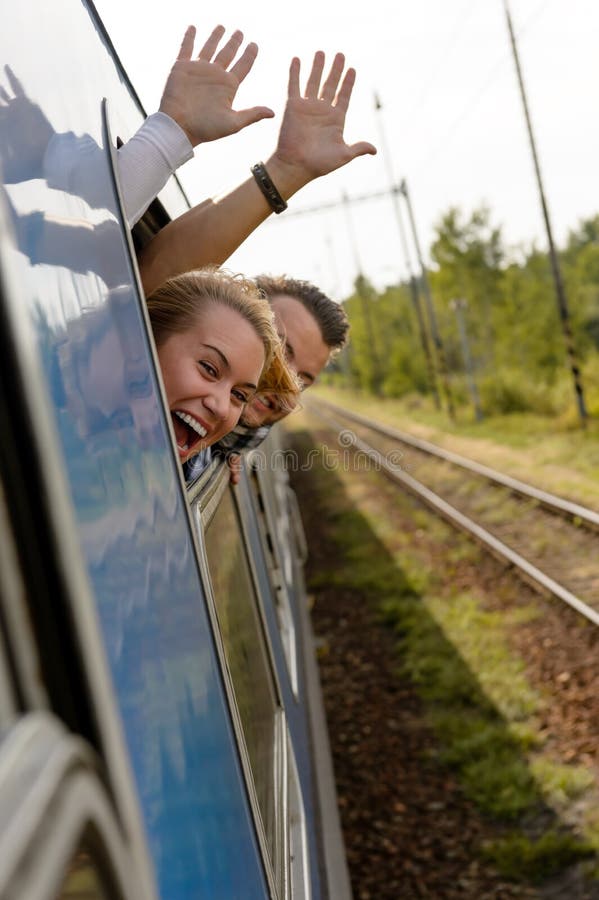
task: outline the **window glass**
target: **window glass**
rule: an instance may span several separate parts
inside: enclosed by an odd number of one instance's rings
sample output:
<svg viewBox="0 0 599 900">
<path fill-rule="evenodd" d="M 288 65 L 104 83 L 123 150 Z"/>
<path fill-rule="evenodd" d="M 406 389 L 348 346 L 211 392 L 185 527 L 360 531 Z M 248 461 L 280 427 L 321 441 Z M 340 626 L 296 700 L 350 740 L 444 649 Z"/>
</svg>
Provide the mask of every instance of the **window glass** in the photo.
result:
<svg viewBox="0 0 599 900">
<path fill-rule="evenodd" d="M 114 185 L 110 136 L 102 97 L 106 97 L 123 134 L 132 134 L 141 119 L 140 107 L 88 2 L 60 1 L 35 4 L 35 28 L 31 27 L 31 3 L 13 4 L 0 29 L 2 115 L 0 124 L 1 214 L 0 266 L 6 298 L 2 332 L 13 341 L 2 370 L 15 358 L 8 392 L 11 410 L 22 396 L 17 443 L 25 448 L 22 465 L 41 480 L 43 508 L 60 550 L 57 557 L 86 647 L 101 638 L 102 646 L 84 657 L 91 684 L 100 684 L 101 721 L 111 722 L 113 696 L 117 703 L 134 783 L 123 790 L 136 791 L 162 898 L 237 897 L 257 900 L 265 895 L 264 872 L 215 651 L 170 429 L 170 417 L 165 412 L 143 302 Z M 105 654 L 114 692 L 103 687 L 104 675 L 92 660 Z M 118 742 L 107 741 L 113 763 L 123 765 Z M 96 636 L 91 607 L 93 601 L 102 633 Z M 46 75 L 48 53 L 52 54 L 52 79 Z M 122 809 L 135 809 L 131 795 Z M 90 77 L 73 79 L 73 72 L 84 72 Z M 179 211 L 168 201 L 169 214 Z M 31 546 L 26 555 L 36 562 Z"/>
<path fill-rule="evenodd" d="M 277 621 L 281 635 L 285 658 L 291 682 L 293 692 L 297 696 L 298 688 L 297 659 L 295 629 L 289 596 L 279 559 L 278 549 L 270 531 L 264 505 L 263 494 L 255 469 L 251 469 L 250 482 L 255 500 L 255 508 L 264 552 L 266 559 L 273 591 Z"/>
<path fill-rule="evenodd" d="M 272 477 L 265 477 L 263 469 L 256 469 L 256 476 L 260 491 L 264 496 L 266 519 L 269 527 L 269 531 L 276 544 L 278 561 L 283 575 L 284 581 L 289 591 L 293 592 L 295 584 L 294 547 L 290 529 L 289 515 L 286 492 L 286 484 L 283 480 L 282 473 L 278 472 Z"/>
<path fill-rule="evenodd" d="M 273 679 L 260 618 L 257 608 L 252 576 L 242 540 L 240 528 L 231 492 L 226 490 L 205 534 L 205 543 L 219 624 L 248 752 L 260 811 L 277 882 L 281 887 L 283 835 L 280 814 L 280 742 L 279 735 L 281 724 Z"/>
</svg>

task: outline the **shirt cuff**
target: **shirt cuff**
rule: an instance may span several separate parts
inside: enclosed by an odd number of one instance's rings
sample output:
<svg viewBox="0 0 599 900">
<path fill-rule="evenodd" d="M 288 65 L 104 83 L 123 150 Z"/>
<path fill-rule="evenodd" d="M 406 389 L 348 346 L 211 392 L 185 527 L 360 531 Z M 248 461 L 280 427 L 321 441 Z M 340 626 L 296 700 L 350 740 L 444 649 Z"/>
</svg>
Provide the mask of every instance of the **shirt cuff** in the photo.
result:
<svg viewBox="0 0 599 900">
<path fill-rule="evenodd" d="M 178 167 L 193 157 L 193 148 L 185 133 L 177 123 L 165 113 L 157 112 L 147 118 L 133 137 L 119 149 L 117 155 L 120 180 L 127 221 L 130 227 L 138 221 Z"/>
</svg>

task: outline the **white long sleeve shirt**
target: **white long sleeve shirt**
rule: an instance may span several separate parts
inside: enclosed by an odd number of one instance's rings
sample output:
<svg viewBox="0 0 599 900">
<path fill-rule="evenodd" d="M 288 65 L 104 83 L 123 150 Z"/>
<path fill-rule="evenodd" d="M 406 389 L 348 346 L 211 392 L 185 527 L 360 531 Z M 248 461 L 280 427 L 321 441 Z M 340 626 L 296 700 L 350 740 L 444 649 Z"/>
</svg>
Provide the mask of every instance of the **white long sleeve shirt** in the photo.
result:
<svg viewBox="0 0 599 900">
<path fill-rule="evenodd" d="M 185 133 L 175 121 L 163 112 L 157 112 L 148 117 L 134 135 L 117 152 L 117 164 L 127 223 L 131 227 L 138 221 L 177 168 L 193 157 L 193 148 Z M 92 207 L 99 208 L 105 205 L 105 184 L 103 179 L 94 178 L 98 155 L 105 153 L 89 134 L 77 136 L 72 132 L 54 134 L 48 144 L 44 158 L 44 175 L 49 186 L 80 196 Z"/>
</svg>

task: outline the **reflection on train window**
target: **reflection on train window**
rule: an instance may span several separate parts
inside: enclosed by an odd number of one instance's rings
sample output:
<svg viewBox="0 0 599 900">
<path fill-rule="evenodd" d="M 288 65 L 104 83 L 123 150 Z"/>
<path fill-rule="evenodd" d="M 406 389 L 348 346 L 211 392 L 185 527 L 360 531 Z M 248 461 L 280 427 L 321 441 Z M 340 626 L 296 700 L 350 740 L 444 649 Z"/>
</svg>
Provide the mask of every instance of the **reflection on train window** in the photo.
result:
<svg viewBox="0 0 599 900">
<path fill-rule="evenodd" d="M 87 847 L 82 845 L 75 854 L 68 867 L 61 889 L 57 895 L 56 900 L 115 900 L 114 893 L 108 891 L 103 877 L 100 873 L 100 868 Z"/>
<path fill-rule="evenodd" d="M 282 722 L 261 621 L 257 608 L 253 579 L 242 540 L 240 527 L 231 492 L 226 490 L 205 534 L 205 543 L 220 630 L 240 716 L 268 847 L 280 892 L 284 882 L 283 867 L 285 832 L 283 817 L 283 759 Z"/>
</svg>

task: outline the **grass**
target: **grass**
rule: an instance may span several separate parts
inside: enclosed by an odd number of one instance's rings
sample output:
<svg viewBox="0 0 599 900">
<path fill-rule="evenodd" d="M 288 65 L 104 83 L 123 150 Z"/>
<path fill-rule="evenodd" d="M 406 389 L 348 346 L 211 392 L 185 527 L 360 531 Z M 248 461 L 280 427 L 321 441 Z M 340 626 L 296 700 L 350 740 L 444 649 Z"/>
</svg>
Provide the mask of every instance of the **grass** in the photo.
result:
<svg viewBox="0 0 599 900">
<path fill-rule="evenodd" d="M 568 801 L 573 800 L 583 795 L 593 784 L 594 779 L 589 771 L 579 766 L 565 765 L 540 757 L 531 761 L 531 770 L 536 780 L 542 787 L 544 795 L 549 799 L 554 808 L 565 805 Z"/>
<path fill-rule="evenodd" d="M 422 510 L 410 511 L 411 522 L 446 555 L 441 571 L 426 561 L 426 553 L 412 533 L 403 533 L 389 513 L 385 492 L 374 472 L 356 479 L 341 471 L 336 477 L 339 483 L 331 488 L 332 472 L 312 471 L 324 495 L 322 517 L 343 565 L 326 567 L 309 578 L 310 591 L 333 586 L 367 597 L 387 627 L 392 628 L 398 641 L 398 667 L 411 679 L 423 701 L 429 722 L 438 739 L 436 757 L 456 772 L 465 792 L 483 813 L 512 828 L 509 836 L 484 849 L 502 872 L 512 878 L 533 879 L 548 876 L 591 852 L 589 840 L 565 832 L 555 815 L 555 830 L 540 835 L 529 823 L 547 823 L 547 804 L 562 808 L 589 789 L 593 778 L 585 768 L 558 764 L 545 756 L 535 717 L 546 701 L 528 683 L 524 663 L 509 647 L 509 629 L 519 622 L 528 622 L 539 614 L 533 606 L 516 606 L 508 613 L 487 609 L 483 598 L 471 590 L 454 590 L 447 583 L 446 573 L 464 561 L 472 562 L 480 551 L 460 535 L 448 540 L 446 526 Z M 527 831 L 515 827 L 525 818 Z M 595 828 L 599 847 L 599 819 Z"/>
<path fill-rule="evenodd" d="M 370 416 L 376 408 L 376 418 L 389 425 L 408 431 L 493 467 L 501 469 L 550 491 L 567 496 L 582 503 L 599 508 L 599 418 L 591 419 L 584 431 L 576 424 L 561 422 L 554 417 L 520 413 L 489 417 L 478 423 L 464 416 L 452 423 L 445 413 L 437 411 L 429 399 L 419 395 L 398 399 L 374 397 L 326 382 L 315 389 L 312 396 L 347 406 L 357 412 Z"/>
<path fill-rule="evenodd" d="M 485 812 L 499 819 L 510 820 L 542 802 L 542 794 L 530 771 L 524 753 L 535 740 L 533 730 L 511 730 L 506 723 L 527 721 L 534 713 L 541 702 L 524 679 L 522 662 L 512 656 L 506 646 L 497 614 L 483 611 L 470 594 L 457 594 L 444 599 L 434 595 L 421 597 L 418 602 L 407 603 L 398 598 L 381 602 L 381 614 L 401 637 L 402 668 L 408 674 L 426 703 L 429 720 L 439 740 L 439 758 L 457 771 L 466 794 Z"/>
<path fill-rule="evenodd" d="M 484 848 L 483 853 L 505 877 L 520 880 L 524 877 L 534 882 L 539 882 L 556 873 L 576 861 L 588 858 L 594 854 L 594 850 L 589 842 L 579 840 L 570 834 L 552 830 L 534 841 L 521 834 L 513 833 L 496 842 L 490 843 Z"/>
</svg>

